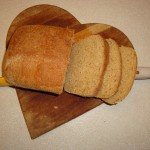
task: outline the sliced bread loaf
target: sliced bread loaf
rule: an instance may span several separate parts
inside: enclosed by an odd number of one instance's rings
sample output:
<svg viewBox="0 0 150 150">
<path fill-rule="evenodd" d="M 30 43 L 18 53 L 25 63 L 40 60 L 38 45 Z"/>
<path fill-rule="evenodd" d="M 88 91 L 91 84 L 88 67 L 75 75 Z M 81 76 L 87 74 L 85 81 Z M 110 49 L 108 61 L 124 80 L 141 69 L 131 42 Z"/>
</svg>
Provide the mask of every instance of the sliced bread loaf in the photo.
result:
<svg viewBox="0 0 150 150">
<path fill-rule="evenodd" d="M 105 40 L 99 35 L 92 35 L 74 44 L 72 50 L 70 60 L 70 64 L 69 64 L 65 82 L 64 89 L 67 92 L 78 95 L 88 97 L 94 97 L 100 87 L 104 70 L 106 66 L 107 62 L 107 52 Z"/>
<path fill-rule="evenodd" d="M 69 61 L 72 44 L 74 32 L 72 29 L 49 26 L 41 25 L 26 25 L 18 28 L 14 34 L 11 39 L 4 59 L 3 68 L 3 75 L 7 81 L 9 83 L 12 85 L 30 89 L 51 92 L 58 94 L 62 93 L 64 84 L 67 67 Z"/>
<path fill-rule="evenodd" d="M 102 84 L 101 88 L 100 88 L 96 97 L 99 98 L 108 98 L 115 94 L 118 88 L 121 78 L 121 56 L 118 44 L 114 41 L 115 40 L 110 39 L 105 40 L 107 41 L 109 48 L 108 60 L 108 64 L 105 71 Z"/>
<path fill-rule="evenodd" d="M 120 49 L 122 61 L 122 75 L 121 80 L 117 93 L 111 97 L 107 99 L 103 99 L 106 103 L 111 104 L 115 104 L 120 101 L 124 99 L 128 94 L 131 89 L 131 88 L 133 84 L 136 73 L 137 67 L 137 59 L 135 51 L 133 48 L 121 46 Z"/>
</svg>

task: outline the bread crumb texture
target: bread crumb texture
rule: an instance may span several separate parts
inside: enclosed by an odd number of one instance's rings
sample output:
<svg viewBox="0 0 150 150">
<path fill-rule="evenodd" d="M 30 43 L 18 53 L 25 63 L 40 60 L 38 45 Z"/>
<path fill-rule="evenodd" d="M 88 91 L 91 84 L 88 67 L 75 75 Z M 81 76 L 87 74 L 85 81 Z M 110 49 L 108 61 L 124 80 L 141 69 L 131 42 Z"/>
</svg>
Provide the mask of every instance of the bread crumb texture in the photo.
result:
<svg viewBox="0 0 150 150">
<path fill-rule="evenodd" d="M 99 85 L 101 81 L 101 77 L 103 73 L 105 63 L 106 59 L 106 52 L 104 39 L 101 36 L 97 35 L 92 35 L 74 44 L 72 50 L 71 54 L 70 61 L 66 77 L 64 88 L 64 90 L 70 93 L 80 95 L 80 96 L 91 97 L 95 96 L 95 94 L 99 87 Z"/>
<path fill-rule="evenodd" d="M 121 46 L 120 49 L 122 61 L 122 73 L 121 82 L 118 88 L 118 90 L 116 94 L 111 97 L 107 99 L 103 99 L 106 103 L 111 104 L 115 104 L 119 102 L 120 101 L 121 101 L 127 96 L 131 89 L 134 82 L 135 77 L 137 68 L 137 57 L 134 49 L 129 47 Z"/>
<path fill-rule="evenodd" d="M 110 39 L 105 40 L 107 41 L 109 49 L 108 56 L 108 64 L 107 64 L 103 79 L 102 86 L 100 88 L 96 97 L 101 98 L 108 98 L 115 94 L 118 88 L 121 78 L 121 56 L 118 44 L 114 41 L 115 40 Z"/>
</svg>

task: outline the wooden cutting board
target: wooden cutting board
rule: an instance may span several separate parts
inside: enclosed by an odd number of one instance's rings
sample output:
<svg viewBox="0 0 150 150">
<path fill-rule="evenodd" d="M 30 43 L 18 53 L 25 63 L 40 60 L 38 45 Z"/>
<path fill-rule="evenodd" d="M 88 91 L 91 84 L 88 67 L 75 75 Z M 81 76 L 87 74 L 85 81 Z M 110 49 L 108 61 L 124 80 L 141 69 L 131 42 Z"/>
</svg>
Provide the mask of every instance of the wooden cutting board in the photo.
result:
<svg viewBox="0 0 150 150">
<path fill-rule="evenodd" d="M 33 139 L 65 123 L 90 110 L 103 103 L 100 99 L 92 98 L 84 98 L 63 92 L 64 93 L 58 96 L 48 93 L 40 92 L 29 90 L 21 89 L 17 88 L 16 90 L 20 104 L 31 138 Z M 9 41 L 12 35 L 17 28 L 23 25 L 29 25 L 40 24 L 67 27 L 75 29 L 75 40 L 77 41 L 92 34 L 99 34 L 106 38 L 110 37 L 115 40 L 121 45 L 130 46 L 128 47 L 133 47 L 130 41 L 124 33 L 117 29 L 111 26 L 103 24 L 82 24 L 71 14 L 67 11 L 61 8 L 55 6 L 49 5 L 38 5 L 29 8 L 20 13 L 13 21 L 9 28 L 6 40 L 6 48 L 9 44 Z"/>
</svg>

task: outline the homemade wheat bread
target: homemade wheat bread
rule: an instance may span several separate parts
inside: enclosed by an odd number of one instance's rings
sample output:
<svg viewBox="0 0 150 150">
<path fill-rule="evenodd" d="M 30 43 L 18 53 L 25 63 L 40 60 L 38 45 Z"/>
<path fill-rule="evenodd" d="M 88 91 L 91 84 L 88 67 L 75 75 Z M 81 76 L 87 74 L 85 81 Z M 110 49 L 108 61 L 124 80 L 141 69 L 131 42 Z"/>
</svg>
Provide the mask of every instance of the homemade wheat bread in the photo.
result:
<svg viewBox="0 0 150 150">
<path fill-rule="evenodd" d="M 119 84 L 121 79 L 121 70 L 122 72 L 121 65 L 121 56 L 118 44 L 113 40 L 112 39 L 108 39 L 106 40 L 109 46 L 108 60 L 108 64 L 105 71 L 102 84 L 101 88 L 100 88 L 96 97 L 99 98 L 108 98 L 115 94 L 118 89 Z"/>
<path fill-rule="evenodd" d="M 94 97 L 101 85 L 103 75 L 107 62 L 107 52 L 105 40 L 99 35 L 92 35 L 74 44 L 72 50 L 69 64 L 65 82 L 64 89 L 67 92 L 78 95 L 86 97 Z"/>
<path fill-rule="evenodd" d="M 120 101 L 124 99 L 128 94 L 131 89 L 131 88 L 133 84 L 136 73 L 137 67 L 137 59 L 136 55 L 135 50 L 129 47 L 127 47 L 121 46 L 120 49 L 122 61 L 122 73 L 121 82 L 118 89 L 117 93 L 111 97 L 107 99 L 103 99 L 106 103 L 111 104 L 115 104 Z"/>
<path fill-rule="evenodd" d="M 10 42 L 4 59 L 3 66 L 3 75 L 9 84 L 20 87 L 50 92 L 58 94 L 62 93 L 68 62 L 69 64 L 70 53 L 72 45 L 73 35 L 73 30 L 65 28 L 56 27 L 41 25 L 26 25 L 28 26 L 23 26 L 16 30 L 16 31 L 12 37 Z"/>
</svg>

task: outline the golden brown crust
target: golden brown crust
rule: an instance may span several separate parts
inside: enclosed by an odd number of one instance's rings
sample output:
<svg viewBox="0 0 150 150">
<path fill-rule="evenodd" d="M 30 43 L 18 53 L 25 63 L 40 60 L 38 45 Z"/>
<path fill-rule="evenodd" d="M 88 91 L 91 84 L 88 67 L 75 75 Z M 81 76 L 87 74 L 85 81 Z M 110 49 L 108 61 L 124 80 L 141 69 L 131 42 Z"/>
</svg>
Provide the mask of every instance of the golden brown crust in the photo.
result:
<svg viewBox="0 0 150 150">
<path fill-rule="evenodd" d="M 3 69 L 3 74 L 6 80 L 12 85 L 21 87 L 26 88 L 51 92 L 59 94 L 63 92 L 63 86 L 68 63 L 69 61 L 70 54 L 73 38 L 73 30 L 65 28 L 56 27 L 40 25 L 26 25 L 28 26 L 23 26 L 18 29 L 14 34 L 11 40 L 6 53 Z"/>
</svg>

